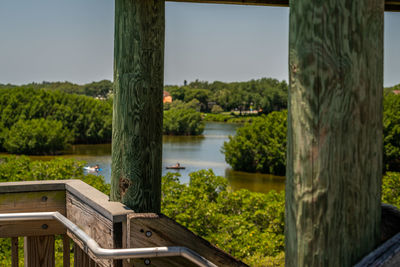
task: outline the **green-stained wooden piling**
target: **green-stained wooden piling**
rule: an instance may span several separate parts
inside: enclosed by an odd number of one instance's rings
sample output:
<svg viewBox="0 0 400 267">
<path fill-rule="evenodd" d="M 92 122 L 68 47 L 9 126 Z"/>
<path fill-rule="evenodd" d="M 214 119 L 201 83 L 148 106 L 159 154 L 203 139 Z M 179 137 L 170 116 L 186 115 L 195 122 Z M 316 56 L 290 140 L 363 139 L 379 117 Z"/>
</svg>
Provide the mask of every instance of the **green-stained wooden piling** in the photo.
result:
<svg viewBox="0 0 400 267">
<path fill-rule="evenodd" d="M 382 99 L 383 77 L 383 28 L 384 0 L 331 0 L 327 1 L 311 0 L 296 0 L 290 2 L 289 64 L 290 74 L 286 198 L 286 266 L 351 266 L 378 245 L 380 229 L 380 194 L 382 170 Z"/>
<path fill-rule="evenodd" d="M 115 32 L 114 55 L 114 95 L 113 118 L 112 155 L 111 201 L 120 201 L 137 212 L 160 212 L 161 184 L 162 143 L 163 85 L 165 13 L 165 4 L 163 0 L 115 0 Z"/>
</svg>

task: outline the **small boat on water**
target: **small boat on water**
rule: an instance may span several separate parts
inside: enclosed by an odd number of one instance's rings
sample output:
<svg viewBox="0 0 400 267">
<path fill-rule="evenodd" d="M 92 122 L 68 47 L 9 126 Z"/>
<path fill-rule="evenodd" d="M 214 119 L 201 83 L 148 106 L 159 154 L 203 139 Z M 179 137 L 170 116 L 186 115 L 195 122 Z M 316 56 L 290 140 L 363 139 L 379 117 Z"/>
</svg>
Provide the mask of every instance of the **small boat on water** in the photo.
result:
<svg viewBox="0 0 400 267">
<path fill-rule="evenodd" d="M 166 169 L 185 169 L 185 167 L 181 166 L 166 166 Z"/>
<path fill-rule="evenodd" d="M 103 170 L 97 165 L 95 166 L 87 166 L 83 167 L 83 169 L 89 172 L 98 172 Z"/>
<path fill-rule="evenodd" d="M 185 167 L 181 166 L 180 163 L 178 163 L 173 166 L 166 166 L 166 169 L 185 169 Z"/>
</svg>

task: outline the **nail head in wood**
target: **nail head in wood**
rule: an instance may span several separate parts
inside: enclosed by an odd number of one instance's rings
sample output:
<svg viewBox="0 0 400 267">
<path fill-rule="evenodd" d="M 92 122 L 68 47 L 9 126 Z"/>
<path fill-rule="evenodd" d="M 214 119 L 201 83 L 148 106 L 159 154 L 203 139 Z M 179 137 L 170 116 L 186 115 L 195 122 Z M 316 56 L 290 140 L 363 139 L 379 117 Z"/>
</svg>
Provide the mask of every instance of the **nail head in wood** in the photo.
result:
<svg viewBox="0 0 400 267">
<path fill-rule="evenodd" d="M 146 235 L 147 237 L 151 237 L 152 236 L 152 232 L 150 231 L 146 231 Z"/>
</svg>

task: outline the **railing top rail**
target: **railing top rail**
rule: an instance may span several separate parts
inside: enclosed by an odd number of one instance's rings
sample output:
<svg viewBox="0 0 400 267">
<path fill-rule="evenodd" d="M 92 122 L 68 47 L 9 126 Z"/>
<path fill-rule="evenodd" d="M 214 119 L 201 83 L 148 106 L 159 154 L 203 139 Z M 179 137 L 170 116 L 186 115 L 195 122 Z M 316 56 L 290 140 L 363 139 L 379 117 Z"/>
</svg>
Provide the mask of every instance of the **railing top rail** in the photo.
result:
<svg viewBox="0 0 400 267">
<path fill-rule="evenodd" d="M 13 193 L 26 192 L 47 191 L 54 191 L 65 190 L 66 186 L 67 183 L 79 181 L 80 180 L 46 180 L 44 181 L 30 181 L 8 182 L 1 182 L 0 185 L 0 193 Z"/>
<path fill-rule="evenodd" d="M 8 182 L 0 183 L 0 194 L 7 193 L 33 192 L 42 191 L 57 191 L 64 190 L 78 198 L 85 204 L 91 207 L 100 213 L 101 215 L 114 222 L 119 222 L 126 218 L 126 215 L 135 212 L 120 202 L 113 202 L 109 201 L 109 197 L 101 192 L 80 180 L 70 179 L 72 180 L 57 180 L 35 181 L 13 182 Z"/>
</svg>

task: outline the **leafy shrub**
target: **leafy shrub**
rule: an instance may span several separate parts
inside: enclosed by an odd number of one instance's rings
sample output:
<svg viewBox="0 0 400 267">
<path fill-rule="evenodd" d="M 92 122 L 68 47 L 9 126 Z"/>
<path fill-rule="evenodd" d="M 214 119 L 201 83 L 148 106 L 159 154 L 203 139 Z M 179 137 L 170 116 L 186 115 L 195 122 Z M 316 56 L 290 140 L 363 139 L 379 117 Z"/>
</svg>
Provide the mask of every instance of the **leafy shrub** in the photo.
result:
<svg viewBox="0 0 400 267">
<path fill-rule="evenodd" d="M 211 112 L 215 114 L 221 113 L 223 112 L 223 108 L 222 110 L 221 106 L 217 105 L 213 105 L 212 110 L 211 108 Z"/>
<path fill-rule="evenodd" d="M 164 111 L 163 133 L 169 135 L 199 135 L 203 132 L 204 128 L 204 124 L 201 119 L 201 114 L 192 109 L 171 108 L 170 110 Z"/>
<path fill-rule="evenodd" d="M 392 172 L 388 172 L 383 176 L 382 183 L 382 202 L 397 206 L 399 209 L 400 207 L 400 173 Z"/>
<path fill-rule="evenodd" d="M 43 119 L 34 119 L 25 121 L 21 120 L 14 124 L 9 131 L 8 131 L 4 141 L 4 147 L 9 153 L 24 154 L 54 154 L 58 151 L 65 149 L 73 140 L 73 135 L 71 131 L 64 128 L 61 122 L 53 120 L 48 120 L 41 118 Z"/>
<path fill-rule="evenodd" d="M 203 115 L 203 119 L 204 121 L 221 122 L 228 122 L 228 120 L 235 117 L 234 115 L 221 114 L 205 113 Z"/>
<path fill-rule="evenodd" d="M 0 147 L 3 145 L 5 133 L 18 121 L 44 118 L 50 120 L 56 120 L 62 123 L 64 127 L 74 132 L 73 139 L 73 143 L 102 143 L 111 141 L 112 123 L 112 102 L 99 100 L 86 96 L 63 93 L 59 91 L 54 91 L 19 87 L 0 91 Z"/>
<path fill-rule="evenodd" d="M 222 177 L 215 176 L 211 170 L 203 170 L 190 174 L 190 181 L 188 185 L 179 183 L 179 174 L 169 173 L 163 177 L 162 190 L 162 212 L 173 219 L 227 252 L 253 266 L 265 266 L 265 262 L 272 260 L 282 265 L 284 261 L 283 253 L 284 247 L 284 192 L 278 193 L 272 191 L 268 194 L 256 193 L 244 189 L 233 192 L 227 187 L 227 180 Z"/>
<path fill-rule="evenodd" d="M 260 117 L 256 114 L 246 115 L 237 115 L 233 113 L 229 114 L 223 114 L 219 113 L 219 114 L 208 113 L 204 113 L 203 116 L 203 120 L 206 121 L 218 122 L 237 123 L 242 123 L 251 122 L 258 117 Z"/>
<path fill-rule="evenodd" d="M 287 129 L 286 110 L 279 112 L 273 112 L 265 116 L 254 119 L 253 123 L 244 124 L 245 126 L 237 129 L 235 137 L 230 136 L 229 141 L 224 143 L 222 150 L 225 154 L 225 159 L 227 163 L 231 165 L 233 169 L 250 172 L 259 172 L 280 175 L 285 175 L 286 153 L 286 135 Z"/>
<path fill-rule="evenodd" d="M 83 169 L 85 162 L 79 161 L 72 159 L 67 159 L 59 158 L 48 161 L 35 161 L 31 160 L 26 156 L 0 156 L 0 182 L 28 181 L 41 180 L 54 180 L 75 179 L 79 179 L 96 188 L 104 193 L 109 194 L 110 190 L 110 185 L 106 184 L 103 176 L 89 174 L 85 175 Z"/>
<path fill-rule="evenodd" d="M 384 116 L 383 123 L 384 145 L 384 166 L 385 170 L 389 171 L 400 171 L 400 95 L 396 95 L 392 93 L 387 93 L 384 98 Z"/>
</svg>

